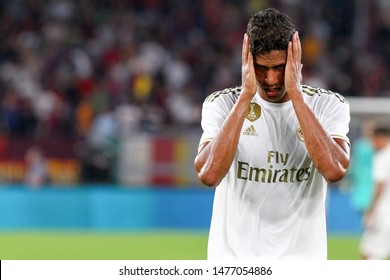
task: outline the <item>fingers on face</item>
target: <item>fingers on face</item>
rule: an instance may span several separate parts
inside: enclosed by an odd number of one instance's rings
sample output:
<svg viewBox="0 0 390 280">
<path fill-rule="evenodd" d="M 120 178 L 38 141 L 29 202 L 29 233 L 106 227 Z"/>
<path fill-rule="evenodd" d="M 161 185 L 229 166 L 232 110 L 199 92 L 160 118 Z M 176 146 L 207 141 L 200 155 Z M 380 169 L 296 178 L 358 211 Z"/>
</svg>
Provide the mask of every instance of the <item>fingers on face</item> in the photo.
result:
<svg viewBox="0 0 390 280">
<path fill-rule="evenodd" d="M 298 31 L 296 31 L 296 45 L 297 57 L 299 62 L 301 61 L 302 51 L 301 44 Z"/>
<path fill-rule="evenodd" d="M 249 41 L 248 43 L 249 40 L 248 38 L 249 38 L 247 34 L 245 33 L 244 35 L 242 51 L 242 62 L 243 64 L 247 62 L 248 58 Z"/>
<path fill-rule="evenodd" d="M 249 49 L 249 43 L 248 46 L 248 52 L 247 61 L 248 65 L 253 65 L 253 55 L 251 51 Z"/>
<path fill-rule="evenodd" d="M 293 40 L 292 47 L 293 56 L 300 64 L 302 53 L 301 45 L 300 41 L 298 31 L 296 31 L 293 35 L 293 37 L 292 42 Z"/>
<path fill-rule="evenodd" d="M 290 62 L 295 62 L 293 61 L 300 63 L 301 61 L 302 52 L 301 49 L 301 44 L 299 39 L 298 32 L 295 32 L 292 37 L 292 39 L 288 44 L 288 60 L 290 60 Z"/>
</svg>

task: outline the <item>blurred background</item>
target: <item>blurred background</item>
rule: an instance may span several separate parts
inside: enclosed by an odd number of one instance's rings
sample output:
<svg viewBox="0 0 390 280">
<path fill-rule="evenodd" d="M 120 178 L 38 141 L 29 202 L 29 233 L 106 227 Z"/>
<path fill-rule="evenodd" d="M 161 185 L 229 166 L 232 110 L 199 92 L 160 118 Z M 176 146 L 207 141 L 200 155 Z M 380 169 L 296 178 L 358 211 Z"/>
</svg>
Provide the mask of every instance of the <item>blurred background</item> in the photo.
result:
<svg viewBox="0 0 390 280">
<path fill-rule="evenodd" d="M 0 8 L 0 259 L 204 259 L 206 255 L 207 232 L 211 214 L 213 191 L 199 184 L 192 165 L 201 133 L 200 115 L 203 99 L 214 91 L 240 84 L 242 39 L 248 19 L 257 11 L 272 6 L 289 15 L 296 24 L 303 45 L 304 83 L 329 89 L 345 96 L 350 103 L 352 120 L 349 136 L 354 150 L 354 143 L 364 137 L 365 124 L 389 117 L 390 75 L 390 1 L 382 0 L 316 0 L 198 0 L 165 1 L 153 0 L 1 0 Z M 362 199 L 355 199 L 355 175 L 371 169 L 353 163 L 353 172 L 346 179 L 330 188 L 328 199 L 328 228 L 330 236 L 330 258 L 347 259 L 359 258 L 358 243 L 362 228 L 361 214 L 371 195 L 369 179 Z"/>
</svg>

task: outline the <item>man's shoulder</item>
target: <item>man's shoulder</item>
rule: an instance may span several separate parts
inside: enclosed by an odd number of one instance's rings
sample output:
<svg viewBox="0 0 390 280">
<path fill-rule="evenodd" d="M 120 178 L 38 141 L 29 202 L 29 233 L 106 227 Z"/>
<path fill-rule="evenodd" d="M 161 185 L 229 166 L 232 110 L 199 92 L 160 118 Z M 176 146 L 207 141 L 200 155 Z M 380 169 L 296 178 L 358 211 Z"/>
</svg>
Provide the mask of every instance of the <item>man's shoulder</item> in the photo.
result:
<svg viewBox="0 0 390 280">
<path fill-rule="evenodd" d="M 348 104 L 348 102 L 344 96 L 343 96 L 339 93 L 326 89 L 318 87 L 314 87 L 309 85 L 302 85 L 302 91 L 308 98 L 308 99 L 312 98 L 316 99 L 317 98 L 324 99 L 328 99 L 334 102 L 339 102 L 343 103 Z"/>
<path fill-rule="evenodd" d="M 237 99 L 241 92 L 241 86 L 235 86 L 237 87 L 225 88 L 226 89 L 216 91 L 212 93 L 206 98 L 204 102 L 206 103 L 209 102 L 213 102 L 218 99 L 223 98 L 221 99 L 235 100 Z"/>
</svg>

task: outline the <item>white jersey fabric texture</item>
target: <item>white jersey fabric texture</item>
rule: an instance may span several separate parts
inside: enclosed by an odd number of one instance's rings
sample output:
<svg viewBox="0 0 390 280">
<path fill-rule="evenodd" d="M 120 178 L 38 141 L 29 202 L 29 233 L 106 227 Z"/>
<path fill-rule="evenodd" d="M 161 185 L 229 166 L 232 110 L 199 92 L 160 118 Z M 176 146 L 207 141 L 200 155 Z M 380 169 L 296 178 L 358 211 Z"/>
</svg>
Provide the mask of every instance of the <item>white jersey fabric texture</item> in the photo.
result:
<svg viewBox="0 0 390 280">
<path fill-rule="evenodd" d="M 283 103 L 271 103 L 264 100 L 256 93 L 251 103 L 241 131 L 237 152 L 229 171 L 215 191 L 208 245 L 208 259 L 327 259 L 326 219 L 325 214 L 326 181 L 313 165 L 306 148 L 296 115 L 291 101 Z M 303 85 L 302 89 L 305 99 L 326 131 L 333 137 L 342 138 L 349 142 L 347 135 L 350 118 L 348 102 L 340 95 L 323 89 Z M 203 131 L 199 145 L 214 138 L 237 100 L 241 90 L 240 86 L 213 93 L 203 103 L 201 124 Z"/>
<path fill-rule="evenodd" d="M 374 218 L 376 219 L 376 223 L 380 224 L 382 228 L 386 228 L 390 234 L 390 171 L 390 145 L 381 150 L 376 154 L 375 153 L 373 164 L 373 179 L 375 183 L 382 182 L 384 185 L 383 191 L 375 211 Z"/>
<path fill-rule="evenodd" d="M 374 155 L 373 166 L 373 179 L 376 184 L 383 183 L 383 191 L 377 202 L 368 225 L 363 234 L 360 248 L 363 254 L 372 259 L 386 259 L 390 257 L 390 212 L 390 146 L 387 147 L 379 151 Z"/>
</svg>

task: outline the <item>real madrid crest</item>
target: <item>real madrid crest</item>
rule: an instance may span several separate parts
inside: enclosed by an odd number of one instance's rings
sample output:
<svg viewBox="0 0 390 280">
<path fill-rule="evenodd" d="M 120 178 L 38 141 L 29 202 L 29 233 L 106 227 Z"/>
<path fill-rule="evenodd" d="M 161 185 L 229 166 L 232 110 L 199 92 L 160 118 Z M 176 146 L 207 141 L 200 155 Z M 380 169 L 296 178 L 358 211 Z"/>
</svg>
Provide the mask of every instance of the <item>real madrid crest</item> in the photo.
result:
<svg viewBox="0 0 390 280">
<path fill-rule="evenodd" d="M 296 135 L 298 140 L 302 142 L 304 142 L 304 139 L 302 131 L 300 126 L 299 125 L 296 133 Z"/>
<path fill-rule="evenodd" d="M 258 119 L 261 115 L 261 108 L 259 104 L 255 103 L 250 103 L 250 105 L 247 112 L 246 118 L 250 121 L 252 122 Z"/>
</svg>

